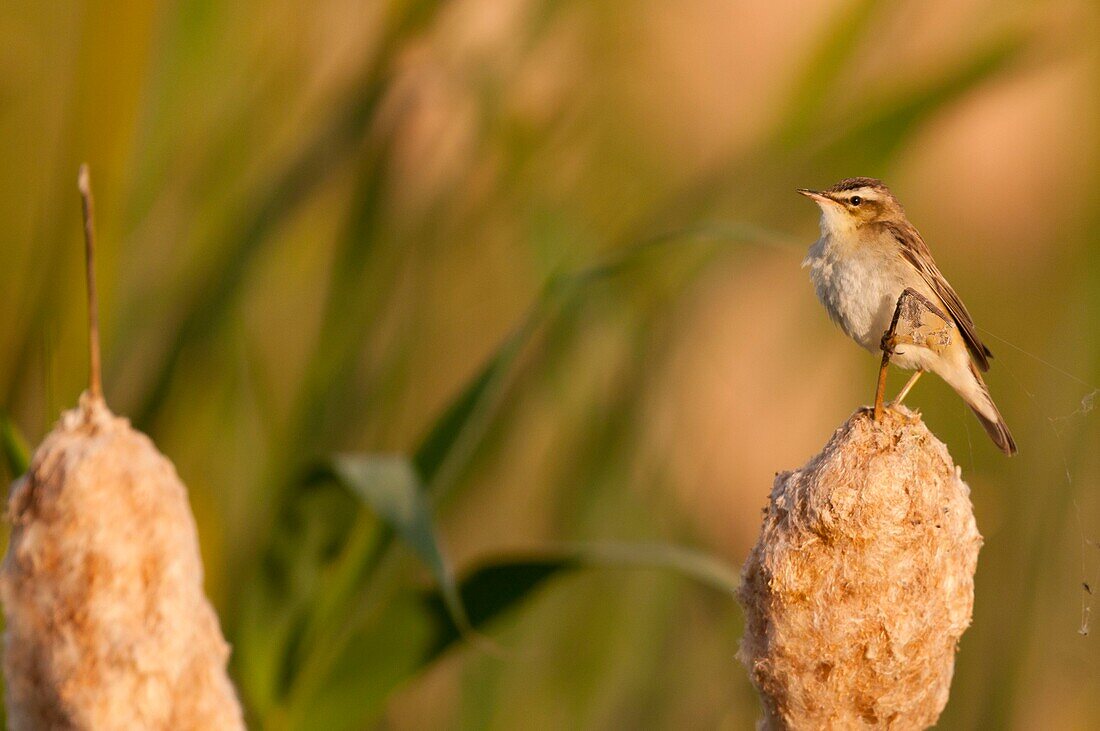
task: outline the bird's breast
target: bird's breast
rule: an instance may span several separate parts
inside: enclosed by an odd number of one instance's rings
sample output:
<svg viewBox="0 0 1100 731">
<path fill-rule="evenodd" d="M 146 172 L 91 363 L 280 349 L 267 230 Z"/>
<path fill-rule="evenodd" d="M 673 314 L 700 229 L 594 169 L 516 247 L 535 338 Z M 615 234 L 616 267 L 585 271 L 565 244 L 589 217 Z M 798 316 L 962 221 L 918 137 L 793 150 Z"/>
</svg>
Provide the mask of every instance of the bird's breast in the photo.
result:
<svg viewBox="0 0 1100 731">
<path fill-rule="evenodd" d="M 863 347 L 875 353 L 879 352 L 882 335 L 889 326 L 898 299 L 905 286 L 888 254 L 868 247 L 842 249 L 828 238 L 822 237 L 811 247 L 802 265 L 809 269 L 817 295 L 831 318 L 847 334 Z"/>
</svg>

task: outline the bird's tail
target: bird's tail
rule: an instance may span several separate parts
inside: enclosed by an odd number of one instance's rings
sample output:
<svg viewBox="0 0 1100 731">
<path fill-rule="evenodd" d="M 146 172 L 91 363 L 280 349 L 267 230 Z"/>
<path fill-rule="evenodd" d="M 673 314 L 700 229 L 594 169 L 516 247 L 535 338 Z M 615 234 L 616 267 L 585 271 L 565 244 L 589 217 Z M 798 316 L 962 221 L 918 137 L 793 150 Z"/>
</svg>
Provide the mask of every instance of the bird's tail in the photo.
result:
<svg viewBox="0 0 1100 731">
<path fill-rule="evenodd" d="M 1017 448 L 1014 440 L 1003 418 L 991 397 L 988 388 L 974 364 L 970 362 L 969 371 L 973 378 L 971 384 L 952 384 L 970 407 L 973 411 L 995 444 L 1006 454 L 1010 456 L 1017 453 Z"/>
</svg>

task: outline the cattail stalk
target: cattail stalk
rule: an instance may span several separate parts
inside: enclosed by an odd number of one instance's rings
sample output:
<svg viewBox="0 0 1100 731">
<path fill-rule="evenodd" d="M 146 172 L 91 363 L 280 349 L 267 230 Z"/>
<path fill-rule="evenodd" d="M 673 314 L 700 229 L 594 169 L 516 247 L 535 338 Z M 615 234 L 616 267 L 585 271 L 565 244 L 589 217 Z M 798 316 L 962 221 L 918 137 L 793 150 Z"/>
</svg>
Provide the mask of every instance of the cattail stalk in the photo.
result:
<svg viewBox="0 0 1100 731">
<path fill-rule="evenodd" d="M 81 196 L 85 247 L 86 275 L 86 285 L 88 308 L 89 354 L 89 394 L 93 400 L 102 400 L 102 370 L 99 332 L 98 299 L 96 284 L 94 215 L 94 201 L 90 185 L 90 176 L 88 164 L 81 164 L 78 175 L 78 187 Z"/>
<path fill-rule="evenodd" d="M 887 410 L 877 424 L 865 409 L 853 415 L 803 468 L 776 476 L 759 539 L 743 569 L 739 598 L 746 612 L 746 627 L 739 654 L 763 700 L 765 729 L 878 728 L 919 729 L 933 725 L 947 703 L 957 643 L 971 619 L 975 570 L 980 543 L 968 491 L 945 446 L 912 413 Z"/>
</svg>

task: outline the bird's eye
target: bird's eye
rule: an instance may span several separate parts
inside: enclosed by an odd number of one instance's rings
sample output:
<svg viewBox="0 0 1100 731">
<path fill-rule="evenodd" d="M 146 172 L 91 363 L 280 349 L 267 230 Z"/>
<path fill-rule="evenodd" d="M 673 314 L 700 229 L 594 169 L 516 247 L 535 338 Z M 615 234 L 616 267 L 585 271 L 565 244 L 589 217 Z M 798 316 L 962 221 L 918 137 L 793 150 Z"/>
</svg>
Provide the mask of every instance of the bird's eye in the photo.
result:
<svg viewBox="0 0 1100 731">
<path fill-rule="evenodd" d="M 850 201 L 851 205 L 855 206 L 859 206 L 863 199 L 859 196 L 851 196 Z"/>
</svg>

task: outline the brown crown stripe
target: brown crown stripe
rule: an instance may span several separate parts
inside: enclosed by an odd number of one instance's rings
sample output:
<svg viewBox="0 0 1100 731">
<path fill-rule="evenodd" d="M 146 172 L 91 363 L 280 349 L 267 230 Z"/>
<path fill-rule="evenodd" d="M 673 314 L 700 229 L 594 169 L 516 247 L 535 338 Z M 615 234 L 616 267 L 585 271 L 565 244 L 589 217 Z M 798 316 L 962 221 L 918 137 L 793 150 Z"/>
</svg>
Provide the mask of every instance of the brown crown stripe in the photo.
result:
<svg viewBox="0 0 1100 731">
<path fill-rule="evenodd" d="M 881 180 L 872 178 L 860 177 L 843 179 L 842 180 L 826 190 L 825 193 L 837 193 L 856 189 L 864 187 L 885 191 L 886 187 Z"/>
</svg>

